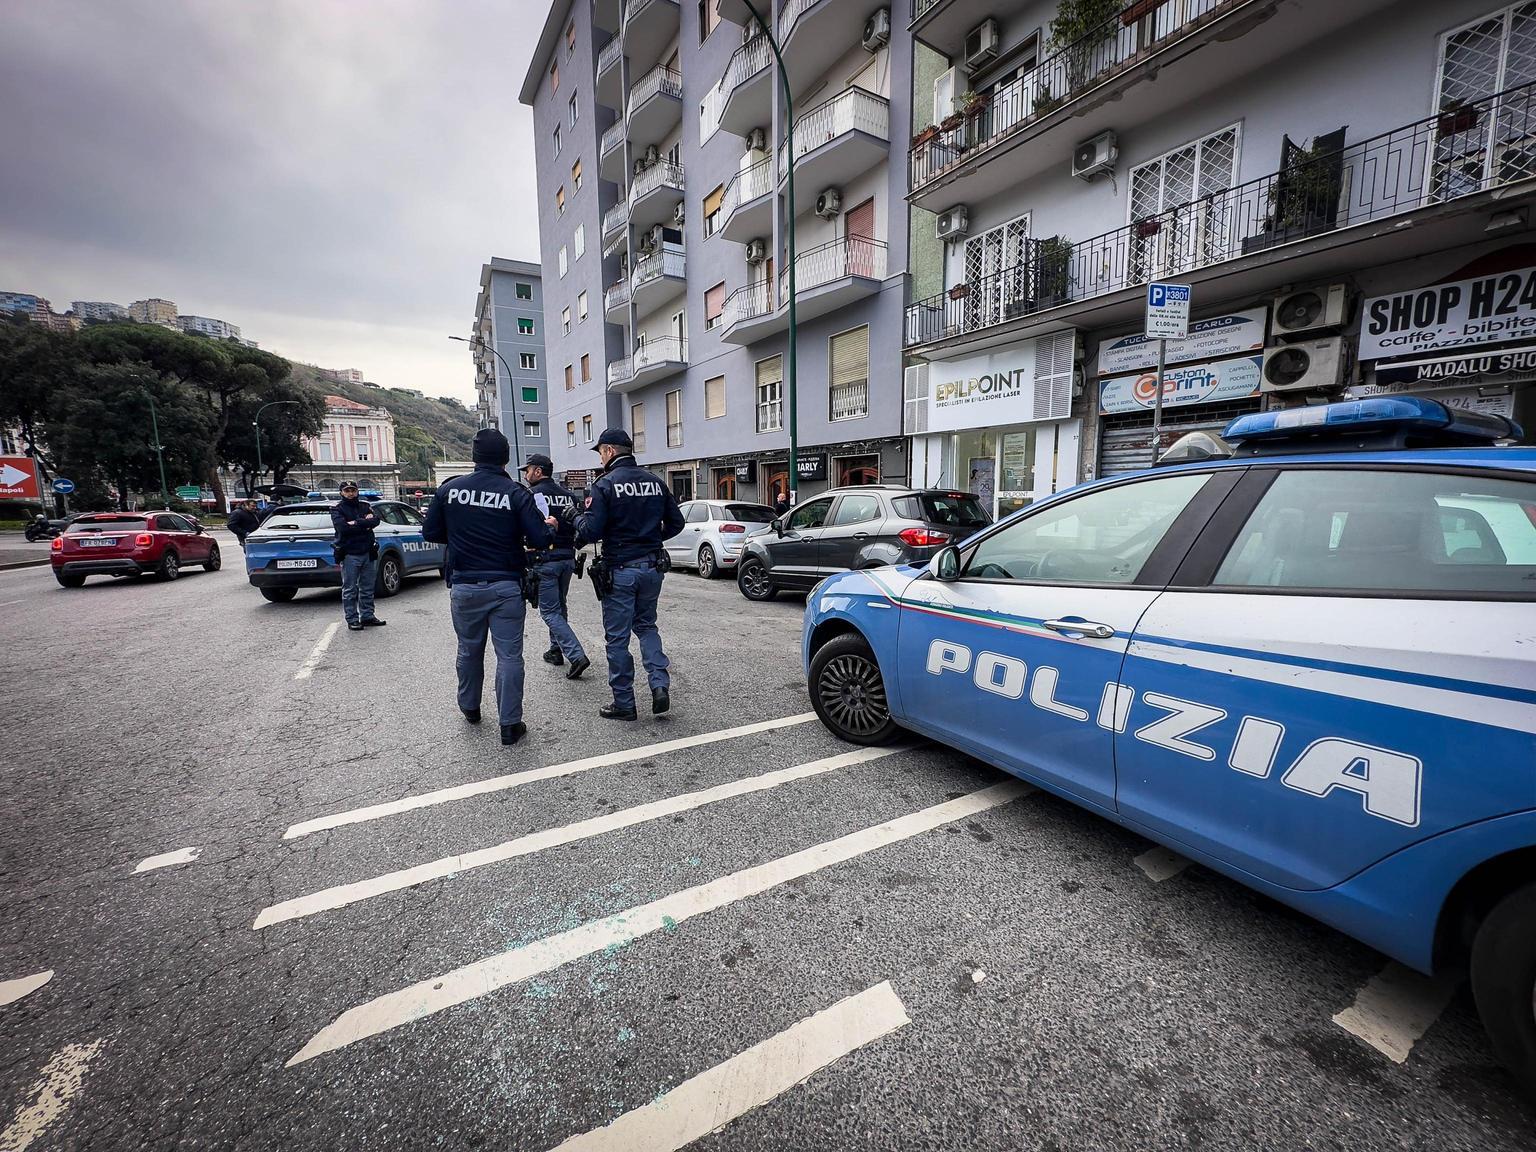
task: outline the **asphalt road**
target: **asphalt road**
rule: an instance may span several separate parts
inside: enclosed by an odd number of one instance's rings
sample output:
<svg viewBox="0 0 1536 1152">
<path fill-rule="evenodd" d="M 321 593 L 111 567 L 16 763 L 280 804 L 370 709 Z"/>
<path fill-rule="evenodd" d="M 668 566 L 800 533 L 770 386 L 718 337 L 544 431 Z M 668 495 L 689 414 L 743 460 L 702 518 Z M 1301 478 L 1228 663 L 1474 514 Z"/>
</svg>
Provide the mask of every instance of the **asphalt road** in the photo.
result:
<svg viewBox="0 0 1536 1152">
<path fill-rule="evenodd" d="M 442 585 L 418 580 L 378 607 L 388 628 L 322 638 L 341 615 L 334 591 L 270 606 L 247 586 L 228 538 L 223 572 L 59 590 L 46 568 L 0 572 L 0 645 L 8 656 L 0 835 L 0 1150 L 84 1148 L 574 1148 L 827 1149 L 1531 1149 L 1536 1117 L 1493 1063 L 1464 987 L 1403 983 L 1382 956 L 1203 869 L 1166 860 L 1145 841 L 954 752 L 923 744 L 879 756 L 853 755 L 810 719 L 798 654 L 801 603 L 748 604 L 730 583 L 669 576 L 661 618 L 675 672 L 672 715 L 623 725 L 595 717 L 607 691 L 598 669 L 574 686 L 537 660 L 528 665 L 528 742 L 504 751 L 492 723 L 470 728 L 453 708 L 453 643 Z M 601 666 L 596 604 L 584 582 L 573 588 L 575 624 Z"/>
</svg>

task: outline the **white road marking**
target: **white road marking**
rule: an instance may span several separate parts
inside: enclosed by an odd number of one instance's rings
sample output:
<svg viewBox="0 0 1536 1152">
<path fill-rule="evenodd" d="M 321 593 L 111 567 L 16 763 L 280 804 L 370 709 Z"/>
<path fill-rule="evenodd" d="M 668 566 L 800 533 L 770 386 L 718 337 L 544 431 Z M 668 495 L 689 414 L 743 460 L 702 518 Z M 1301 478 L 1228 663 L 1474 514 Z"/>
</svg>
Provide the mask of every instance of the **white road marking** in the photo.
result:
<svg viewBox="0 0 1536 1152">
<path fill-rule="evenodd" d="M 1137 857 L 1132 862 L 1154 882 L 1160 883 L 1181 873 L 1190 865 L 1191 861 L 1159 845 Z"/>
<path fill-rule="evenodd" d="M 333 640 L 340 626 L 340 622 L 333 622 L 326 629 L 314 648 L 294 676 L 294 680 L 305 680 L 310 678 Z"/>
<path fill-rule="evenodd" d="M 2 602 L 0 602 L 0 607 L 10 606 L 26 602 L 26 598 Z"/>
<path fill-rule="evenodd" d="M 53 969 L 25 977 L 0 982 L 0 1007 L 16 1002 L 48 983 L 54 974 Z"/>
<path fill-rule="evenodd" d="M 322 830 L 379 819 L 423 808 L 516 787 L 528 783 L 575 774 L 584 771 L 626 763 L 672 752 L 799 725 L 815 719 L 815 713 L 805 713 L 671 740 L 501 776 L 317 818 L 291 826 L 284 833 L 284 839 L 293 839 Z"/>
<path fill-rule="evenodd" d="M 193 846 L 149 857 L 143 860 L 135 867 L 132 874 L 137 874 L 164 867 L 193 862 L 197 860 L 201 850 L 200 846 Z"/>
<path fill-rule="evenodd" d="M 531 854 L 750 793 L 764 791 L 780 785 L 891 755 L 906 748 L 863 748 L 702 790 L 608 813 L 582 821 L 529 834 L 495 846 L 437 860 L 351 884 L 340 885 L 268 907 L 259 914 L 252 927 L 259 930 L 270 925 L 307 916 L 480 867 Z"/>
<path fill-rule="evenodd" d="M 562 1142 L 554 1152 L 672 1152 L 726 1126 L 860 1048 L 911 1023 L 903 1003 L 888 982 L 883 982 L 821 1011 L 671 1089 L 650 1103 L 620 1116 L 609 1124 Z"/>
<path fill-rule="evenodd" d="M 25 1152 L 68 1108 L 81 1089 L 88 1064 L 105 1043 L 101 1039 L 88 1044 L 71 1044 L 57 1052 L 45 1067 L 39 1080 L 32 1090 L 32 1103 L 20 1109 L 11 1122 L 0 1134 L 0 1152 Z"/>
<path fill-rule="evenodd" d="M 1433 1024 L 1449 1003 L 1460 981 L 1426 976 L 1393 961 L 1362 987 L 1353 1005 L 1331 1017 L 1334 1022 L 1399 1064 L 1406 1061 L 1413 1046 Z"/>
<path fill-rule="evenodd" d="M 319 1032 L 286 1064 L 290 1067 L 371 1036 L 375 1036 L 606 949 L 618 949 L 640 937 L 772 889 L 777 886 L 1012 801 L 1035 790 L 1014 779 L 755 866 L 469 964 L 349 1009 Z"/>
</svg>

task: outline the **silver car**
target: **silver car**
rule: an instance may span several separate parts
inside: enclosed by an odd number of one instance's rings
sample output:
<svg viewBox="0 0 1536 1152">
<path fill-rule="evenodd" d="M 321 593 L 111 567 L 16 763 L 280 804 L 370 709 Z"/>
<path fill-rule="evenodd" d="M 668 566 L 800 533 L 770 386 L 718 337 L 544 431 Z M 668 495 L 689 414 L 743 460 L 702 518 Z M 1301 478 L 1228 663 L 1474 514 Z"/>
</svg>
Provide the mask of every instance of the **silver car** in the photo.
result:
<svg viewBox="0 0 1536 1152">
<path fill-rule="evenodd" d="M 772 509 L 764 505 L 728 500 L 695 500 L 680 505 L 686 523 L 681 533 L 665 542 L 665 546 L 674 568 L 695 568 L 703 578 L 710 579 L 724 571 L 734 571 L 740 558 L 743 544 L 749 535 L 767 527 L 773 520 Z"/>
</svg>

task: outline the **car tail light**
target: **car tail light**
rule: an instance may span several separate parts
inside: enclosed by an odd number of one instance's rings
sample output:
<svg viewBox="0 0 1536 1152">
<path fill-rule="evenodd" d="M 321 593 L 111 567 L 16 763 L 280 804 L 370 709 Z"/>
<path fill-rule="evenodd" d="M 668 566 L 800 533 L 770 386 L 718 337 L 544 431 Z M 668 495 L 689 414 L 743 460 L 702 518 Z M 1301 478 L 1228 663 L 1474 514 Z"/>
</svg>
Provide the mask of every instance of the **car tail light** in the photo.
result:
<svg viewBox="0 0 1536 1152">
<path fill-rule="evenodd" d="M 50 546 L 52 551 L 62 551 L 64 545 L 63 536 L 53 537 Z"/>
<path fill-rule="evenodd" d="M 140 533 L 135 536 L 134 542 L 136 547 L 150 547 L 153 543 L 153 536 L 149 533 Z"/>
<path fill-rule="evenodd" d="M 719 531 L 722 533 L 729 533 L 736 534 L 743 533 L 747 530 L 744 525 L 730 523 L 721 525 Z"/>
<path fill-rule="evenodd" d="M 909 528 L 899 532 L 899 538 L 908 545 L 914 547 L 934 547 L 948 543 L 950 539 L 949 534 L 935 531 L 925 528 Z"/>
<path fill-rule="evenodd" d="M 1522 506 L 1525 513 L 1532 526 L 1536 528 L 1536 503 L 1525 503 Z"/>
</svg>

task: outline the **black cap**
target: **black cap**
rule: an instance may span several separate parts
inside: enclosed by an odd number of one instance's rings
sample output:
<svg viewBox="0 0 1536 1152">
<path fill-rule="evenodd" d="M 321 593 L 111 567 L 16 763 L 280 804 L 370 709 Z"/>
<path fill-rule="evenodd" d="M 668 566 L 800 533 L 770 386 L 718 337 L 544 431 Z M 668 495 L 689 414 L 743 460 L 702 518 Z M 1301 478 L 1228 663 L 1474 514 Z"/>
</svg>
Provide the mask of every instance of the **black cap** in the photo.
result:
<svg viewBox="0 0 1536 1152">
<path fill-rule="evenodd" d="M 605 445 L 613 446 L 633 451 L 633 443 L 629 435 L 622 428 L 608 428 L 599 436 L 595 448 Z"/>
<path fill-rule="evenodd" d="M 357 490 L 358 486 L 356 482 L 349 480 L 342 482 L 339 489 L 340 491 L 353 490 Z"/>
<path fill-rule="evenodd" d="M 504 467 L 510 459 L 510 447 L 506 438 L 499 430 L 492 428 L 482 428 L 475 434 L 472 444 L 471 460 L 477 464 L 489 464 Z"/>
<path fill-rule="evenodd" d="M 523 463 L 522 468 L 533 466 L 543 469 L 546 475 L 552 475 L 553 467 L 553 462 L 547 455 L 535 453 L 527 457 Z"/>
</svg>

